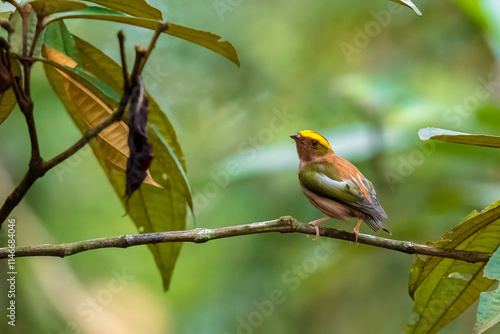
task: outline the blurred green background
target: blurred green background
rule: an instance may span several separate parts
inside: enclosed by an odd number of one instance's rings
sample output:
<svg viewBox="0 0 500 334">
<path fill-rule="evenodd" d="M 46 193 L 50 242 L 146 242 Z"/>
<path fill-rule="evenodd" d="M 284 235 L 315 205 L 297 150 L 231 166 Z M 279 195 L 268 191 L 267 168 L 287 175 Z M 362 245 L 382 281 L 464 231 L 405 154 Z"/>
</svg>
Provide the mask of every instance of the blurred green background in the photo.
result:
<svg viewBox="0 0 500 334">
<path fill-rule="evenodd" d="M 414 1 L 424 15 L 420 18 L 408 8 L 386 1 L 319 0 L 311 2 L 223 0 L 170 1 L 150 1 L 171 22 L 218 33 L 237 48 L 242 68 L 199 46 L 168 36 L 162 37 L 144 73 L 146 86 L 174 124 L 187 161 L 189 178 L 195 198 L 196 226 L 191 218 L 187 226 L 212 228 L 274 219 L 289 214 L 305 223 L 323 216 L 302 194 L 295 174 L 298 163 L 294 143 L 288 136 L 306 128 L 325 134 L 336 153 L 352 161 L 374 184 L 388 216 L 393 239 L 419 241 L 436 240 L 475 209 L 480 210 L 500 198 L 499 150 L 419 141 L 416 131 L 429 125 L 463 132 L 498 134 L 500 130 L 500 81 L 497 64 L 500 47 L 499 5 L 494 0 Z M 160 277 L 147 247 L 97 250 L 65 258 L 18 258 L 17 325 L 14 329 L 1 320 L 1 333 L 220 333 L 404 333 L 413 305 L 406 288 L 412 256 L 337 240 L 314 240 L 304 235 L 265 234 L 219 240 L 204 244 L 183 245 L 169 293 L 162 293 Z M 38 181 L 15 212 L 18 245 L 71 242 L 91 238 L 137 233 L 88 147 Z M 36 115 L 43 157 L 50 157 L 66 148 L 81 136 L 46 82 L 41 65 L 35 66 L 33 88 Z M 4 199 L 26 172 L 30 147 L 23 117 L 17 108 L 0 128 L 0 193 Z M 119 56 L 116 32 L 123 27 L 131 60 L 134 44 L 146 44 L 152 32 L 107 22 L 66 21 L 71 32 L 93 43 L 117 60 Z M 476 319 L 474 306 L 440 333 L 470 333 Z M 329 221 L 323 225 L 351 231 L 355 221 Z M 364 224 L 360 231 L 372 233 Z M 7 245 L 2 231 L 2 245 Z M 487 333 L 497 333 L 498 326 Z"/>
</svg>

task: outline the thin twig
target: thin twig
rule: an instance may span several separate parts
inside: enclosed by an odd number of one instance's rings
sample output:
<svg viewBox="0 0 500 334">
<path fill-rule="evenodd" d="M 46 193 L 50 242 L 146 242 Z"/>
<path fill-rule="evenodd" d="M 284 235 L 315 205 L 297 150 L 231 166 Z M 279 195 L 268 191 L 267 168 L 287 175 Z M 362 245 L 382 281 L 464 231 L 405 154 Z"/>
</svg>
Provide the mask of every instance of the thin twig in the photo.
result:
<svg viewBox="0 0 500 334">
<path fill-rule="evenodd" d="M 42 31 L 43 31 L 45 27 L 43 23 L 45 16 L 41 14 L 37 13 L 37 22 L 34 35 L 28 56 L 29 58 L 33 58 L 34 54 L 38 40 Z"/>
<path fill-rule="evenodd" d="M 25 116 L 28 127 L 29 137 L 30 135 L 31 149 L 31 155 L 30 166 L 34 164 L 38 165 L 42 162 L 41 158 L 38 138 L 33 110 L 34 106 L 28 94 L 29 101 L 23 108 L 20 104 L 20 108 Z M 30 76 L 27 74 L 27 78 Z"/>
<path fill-rule="evenodd" d="M 135 47 L 135 53 L 136 51 L 134 66 L 131 75 L 131 86 L 135 86 L 137 84 L 136 79 L 140 74 L 140 70 L 142 61 L 145 56 L 147 51 L 143 48 L 137 45 Z"/>
<path fill-rule="evenodd" d="M 138 73 L 140 75 L 153 50 L 155 47 L 157 41 L 161 33 L 169 29 L 171 25 L 167 22 L 158 22 L 157 29 L 156 29 L 154 34 L 147 49 L 144 57 L 140 65 Z"/>
<path fill-rule="evenodd" d="M 122 65 L 122 73 L 124 81 L 124 91 L 128 91 L 130 85 L 127 66 L 125 48 L 125 37 L 122 29 L 117 34 L 119 42 L 120 54 Z"/>
<path fill-rule="evenodd" d="M 64 257 L 90 250 L 105 248 L 124 248 L 141 245 L 174 242 L 186 242 L 203 243 L 211 240 L 252 234 L 276 232 L 285 233 L 298 233 L 316 235 L 313 227 L 307 224 L 301 223 L 292 217 L 286 216 L 278 219 L 264 222 L 210 229 L 199 228 L 194 230 L 150 233 L 135 235 L 124 235 L 116 237 L 93 239 L 55 245 L 47 244 L 16 247 L 15 252 L 16 257 L 40 256 L 47 256 Z M 393 240 L 360 233 L 358 239 L 359 243 L 388 249 L 409 254 L 417 254 L 447 258 L 465 261 L 471 263 L 488 261 L 492 254 L 473 251 L 468 251 L 438 248 L 406 241 Z M 355 233 L 328 228 L 320 227 L 319 231 L 321 236 L 349 241 L 355 241 Z M 9 247 L 0 248 L 0 258 L 7 258 L 9 254 Z"/>
<path fill-rule="evenodd" d="M 0 227 L 7 218 L 14 208 L 18 205 L 21 200 L 25 195 L 29 189 L 40 175 L 35 174 L 35 169 L 29 168 L 27 173 L 19 184 L 14 190 L 6 199 L 4 203 L 0 209 Z"/>
</svg>

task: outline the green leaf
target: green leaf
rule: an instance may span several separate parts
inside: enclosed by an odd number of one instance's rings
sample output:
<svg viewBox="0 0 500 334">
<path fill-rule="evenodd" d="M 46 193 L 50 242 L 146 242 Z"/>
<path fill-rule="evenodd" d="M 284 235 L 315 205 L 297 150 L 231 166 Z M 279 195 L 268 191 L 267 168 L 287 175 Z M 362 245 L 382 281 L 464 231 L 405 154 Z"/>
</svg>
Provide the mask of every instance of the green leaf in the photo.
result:
<svg viewBox="0 0 500 334">
<path fill-rule="evenodd" d="M 39 59 L 39 60 L 56 68 L 64 72 L 79 82 L 92 91 L 108 105 L 116 107 L 121 96 L 121 92 L 117 93 L 106 84 L 92 74 L 79 64 L 80 58 L 75 42 L 64 23 L 61 21 L 48 27 L 44 40 L 45 50 L 44 58 Z M 97 92 L 94 88 L 98 88 Z"/>
<path fill-rule="evenodd" d="M 183 160 L 182 152 L 176 138 L 175 132 L 166 116 L 157 106 L 154 101 L 150 101 L 149 122 L 157 124 L 158 132 L 166 139 L 160 140 L 156 133 L 151 129 L 153 150 L 155 156 L 149 170 L 151 182 L 142 184 L 129 200 L 129 214 L 141 233 L 177 230 L 185 229 L 187 203 L 191 203 L 190 193 L 186 191 L 186 182 L 183 168 L 178 168 Z M 82 133 L 112 111 L 110 106 L 97 97 L 98 87 L 89 88 L 62 70 L 44 63 L 46 74 L 51 85 Z M 123 196 L 125 189 L 125 169 L 128 150 L 127 140 L 128 128 L 124 122 L 119 122 L 111 127 L 110 131 L 104 130 L 102 135 L 89 143 L 117 194 L 125 208 L 125 200 Z M 94 74 L 98 80 L 120 94 L 122 89 L 120 85 L 122 80 L 117 78 L 122 72 L 121 67 L 103 53 L 88 43 L 67 33 L 60 34 L 67 40 L 63 45 L 75 45 L 81 63 L 76 67 L 81 66 L 84 71 Z M 162 277 L 165 290 L 169 287 L 171 277 L 181 245 L 180 243 L 167 243 L 149 246 Z M 179 160 L 179 165 L 172 163 Z M 73 39 L 74 44 L 68 40 Z"/>
<path fill-rule="evenodd" d="M 154 19 L 159 20 L 163 20 L 162 13 L 157 9 L 149 5 L 146 1 L 142 0 L 87 0 L 87 1 L 95 3 L 116 11 L 138 17 Z"/>
<path fill-rule="evenodd" d="M 230 42 L 221 40 L 220 36 L 207 32 L 169 23 L 169 28 L 164 33 L 186 40 L 204 47 L 213 51 L 227 58 L 238 66 L 240 66 L 239 60 L 236 51 Z M 48 17 L 48 22 L 52 22 L 64 19 L 89 19 L 109 21 L 141 27 L 153 30 L 157 29 L 158 24 L 157 20 L 143 18 L 131 17 L 115 11 L 99 7 L 93 7 L 89 6 L 87 9 L 76 11 L 60 13 L 56 13 Z"/>
<path fill-rule="evenodd" d="M 197 44 L 213 51 L 223 56 L 233 62 L 239 67 L 240 64 L 236 50 L 230 42 L 222 40 L 221 36 L 208 32 L 194 29 L 183 26 L 170 23 L 170 27 L 165 33 L 191 42 Z"/>
<path fill-rule="evenodd" d="M 57 0 L 37 0 L 35 1 L 31 1 L 30 4 L 33 8 L 36 13 L 46 16 L 52 14 L 60 12 L 74 11 L 81 10 L 87 8 L 86 4 L 82 2 L 73 1 Z"/>
<path fill-rule="evenodd" d="M 483 269 L 487 263 L 468 263 L 463 261 L 436 257 L 429 257 L 424 260 L 416 256 L 410 273 L 409 288 L 409 293 L 415 301 L 413 312 L 407 331 L 408 334 L 429 334 L 436 333 L 465 310 L 479 298 L 480 293 L 490 288 L 495 281 L 483 276 Z M 427 242 L 430 246 L 443 248 L 490 253 L 494 252 L 500 244 L 500 200 L 479 213 L 475 211 L 465 218 L 463 222 L 445 234 L 439 242 Z"/>
<path fill-rule="evenodd" d="M 46 32 L 44 38 L 44 44 L 52 48 L 61 52 L 72 59 L 76 63 L 75 66 L 78 66 L 80 63 L 79 54 L 76 48 L 75 42 L 63 21 L 59 21 L 50 25 L 46 28 Z"/>
<path fill-rule="evenodd" d="M 477 320 L 472 334 L 480 334 L 500 322 L 500 284 L 495 291 L 481 292 L 477 313 Z M 498 249 L 489 260 L 484 270 L 484 276 L 495 280 L 500 281 L 500 249 Z"/>
<path fill-rule="evenodd" d="M 11 16 L 13 12 L 11 11 L 7 11 L 5 12 L 0 12 L 0 18 L 10 19 Z"/>
<path fill-rule="evenodd" d="M 411 0 L 390 0 L 392 1 L 399 4 L 406 6 L 412 9 L 417 14 L 420 16 L 422 16 L 422 15 L 418 8 L 413 4 Z"/>
<path fill-rule="evenodd" d="M 109 105 L 115 107 L 118 105 L 119 95 L 99 79 L 87 73 L 79 67 L 68 66 L 68 62 L 73 61 L 70 57 L 66 57 L 58 51 L 47 46 L 43 46 L 43 55 L 48 58 L 37 58 L 37 60 L 45 64 L 51 65 L 61 72 L 63 72 L 71 77 L 87 88 L 93 91 L 95 87 L 99 89 L 94 93 Z"/>
<path fill-rule="evenodd" d="M 127 1 L 119 0 L 87 0 L 89 1 L 116 11 L 138 17 L 160 20 L 162 20 L 162 12 L 151 6 L 145 0 L 131 0 Z M 76 11 L 83 10 L 89 6 L 83 2 L 66 0 L 36 0 L 30 2 L 37 13 L 41 13 L 45 15 L 49 15 L 55 13 L 71 11 Z"/>
<path fill-rule="evenodd" d="M 2 94 L 0 94 L 0 126 L 10 114 L 14 108 L 16 106 L 17 102 L 14 92 L 12 88 L 11 88 Z"/>
<path fill-rule="evenodd" d="M 9 43 L 11 47 L 11 53 L 21 55 L 23 54 L 23 39 L 22 18 L 19 12 L 15 11 L 11 17 L 10 22 L 15 31 L 9 36 Z M 31 10 L 28 17 L 27 32 L 27 53 L 30 50 L 35 34 L 37 22 L 37 16 L 35 11 Z M 43 38 L 45 31 L 42 31 L 35 47 L 33 55 L 35 57 L 39 57 Z"/>
<path fill-rule="evenodd" d="M 421 140 L 429 140 L 429 139 L 462 144 L 480 146 L 491 147 L 496 148 L 500 148 L 500 136 L 482 135 L 476 135 L 464 133 L 442 129 L 429 127 L 429 128 L 420 129 L 418 133 Z"/>
<path fill-rule="evenodd" d="M 22 49 L 22 18 L 19 12 L 15 11 L 12 15 L 10 21 L 11 24 L 14 29 L 14 31 L 9 37 L 9 43 L 11 47 L 10 51 L 12 53 L 21 55 L 23 50 Z M 30 14 L 30 22 L 32 16 Z"/>
<path fill-rule="evenodd" d="M 193 206 L 191 194 L 191 191 L 187 177 L 182 165 L 171 147 L 158 128 L 154 123 L 150 125 L 151 131 L 148 132 L 149 140 L 153 146 L 161 146 L 165 147 L 165 150 L 159 150 L 159 154 L 155 154 L 155 159 L 159 160 L 162 166 L 171 172 L 171 177 L 175 179 L 178 185 L 177 189 L 181 191 L 189 206 L 193 211 Z"/>
<path fill-rule="evenodd" d="M 14 108 L 17 104 L 17 100 L 14 92 L 12 87 L 6 91 L 2 94 L 0 94 L 0 125 L 6 120 L 11 113 Z M 11 57 L 11 63 L 12 71 L 14 76 L 18 76 L 22 73 L 18 61 L 13 57 Z"/>
</svg>

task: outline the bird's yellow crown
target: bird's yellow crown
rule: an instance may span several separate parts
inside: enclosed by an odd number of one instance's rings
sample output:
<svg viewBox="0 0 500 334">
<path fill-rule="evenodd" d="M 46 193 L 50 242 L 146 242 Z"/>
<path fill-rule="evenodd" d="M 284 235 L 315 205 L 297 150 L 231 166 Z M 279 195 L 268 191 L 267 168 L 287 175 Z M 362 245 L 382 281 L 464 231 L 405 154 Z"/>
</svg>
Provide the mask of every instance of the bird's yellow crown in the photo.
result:
<svg viewBox="0 0 500 334">
<path fill-rule="evenodd" d="M 299 135 L 316 140 L 322 145 L 330 149 L 332 149 L 331 148 L 326 138 L 319 134 L 319 133 L 309 130 L 303 130 L 299 132 Z"/>
</svg>

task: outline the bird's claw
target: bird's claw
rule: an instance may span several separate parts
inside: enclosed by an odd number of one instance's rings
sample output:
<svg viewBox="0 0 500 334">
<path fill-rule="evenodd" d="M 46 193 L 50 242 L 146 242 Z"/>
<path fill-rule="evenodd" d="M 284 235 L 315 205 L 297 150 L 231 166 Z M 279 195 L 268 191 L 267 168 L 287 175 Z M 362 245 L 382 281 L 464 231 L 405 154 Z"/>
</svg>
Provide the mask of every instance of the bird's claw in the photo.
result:
<svg viewBox="0 0 500 334">
<path fill-rule="evenodd" d="M 319 227 L 318 227 L 320 223 L 331 218 L 327 216 L 310 222 L 307 224 L 314 226 L 316 234 L 314 241 L 316 241 L 318 240 L 320 235 L 319 232 Z"/>
<path fill-rule="evenodd" d="M 358 244 L 359 232 L 356 228 L 354 229 L 353 230 L 353 231 L 355 235 L 355 241 L 356 245 Z"/>
<path fill-rule="evenodd" d="M 319 229 L 318 224 L 317 226 L 314 222 L 310 222 L 309 225 L 315 226 L 314 227 L 316 234 L 315 238 L 312 240 L 316 241 L 318 240 L 320 235 L 319 234 Z"/>
</svg>

